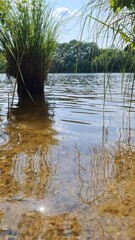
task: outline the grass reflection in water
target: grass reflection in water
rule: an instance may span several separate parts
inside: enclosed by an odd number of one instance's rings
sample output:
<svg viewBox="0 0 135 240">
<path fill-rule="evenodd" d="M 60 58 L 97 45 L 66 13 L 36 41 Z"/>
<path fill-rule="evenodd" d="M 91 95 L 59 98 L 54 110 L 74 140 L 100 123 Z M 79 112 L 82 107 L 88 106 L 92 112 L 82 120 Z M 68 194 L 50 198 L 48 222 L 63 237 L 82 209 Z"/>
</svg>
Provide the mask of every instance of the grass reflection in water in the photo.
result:
<svg viewBox="0 0 135 240">
<path fill-rule="evenodd" d="M 51 153 L 50 146 L 57 143 L 55 139 L 55 132 L 52 128 L 52 121 L 50 116 L 49 116 L 47 103 L 40 103 L 40 107 L 38 103 L 36 106 L 31 104 L 25 108 L 20 107 L 12 109 L 9 120 L 7 126 L 5 130 L 9 136 L 9 140 L 7 144 L 3 145 L 0 153 L 1 155 L 0 169 L 1 169 L 0 181 L 1 187 L 1 196 L 5 197 L 6 196 L 12 197 L 19 194 L 32 197 L 33 196 L 38 198 L 43 197 L 46 193 L 49 182 L 49 178 L 52 173 Z"/>
<path fill-rule="evenodd" d="M 49 194 L 52 195 L 54 191 L 51 177 L 56 170 L 56 165 L 53 165 L 51 147 L 59 142 L 55 138 L 55 131 L 52 127 L 52 117 L 48 109 L 48 104 L 40 101 L 40 106 L 37 102 L 35 105 L 27 103 L 27 106 L 21 106 L 10 109 L 10 116 L 7 124 L 5 128 L 5 133 L 9 136 L 9 140 L 1 146 L 0 153 L 0 195 L 1 201 L 0 205 L 1 209 L 0 214 L 1 227 L 0 232 L 0 237 L 7 238 L 5 237 L 10 237 L 14 239 L 18 238 L 18 230 L 17 226 L 20 220 L 20 216 L 25 212 L 27 214 L 28 209 L 36 209 L 35 204 L 36 199 L 42 199 Z"/>
<path fill-rule="evenodd" d="M 77 168 L 76 175 L 78 182 L 79 189 L 78 193 L 78 197 L 81 202 L 87 206 L 92 207 L 97 209 L 98 213 L 98 217 L 96 216 L 100 223 L 103 232 L 102 239 L 134 239 L 135 235 L 134 225 L 135 225 L 135 163 L 135 146 L 128 146 L 125 144 L 119 142 L 114 146 L 107 146 L 103 148 L 97 147 L 90 149 L 89 162 L 89 166 L 86 166 L 83 160 L 83 156 L 76 147 L 77 152 L 76 163 Z M 92 220 L 96 223 L 96 218 Z"/>
</svg>

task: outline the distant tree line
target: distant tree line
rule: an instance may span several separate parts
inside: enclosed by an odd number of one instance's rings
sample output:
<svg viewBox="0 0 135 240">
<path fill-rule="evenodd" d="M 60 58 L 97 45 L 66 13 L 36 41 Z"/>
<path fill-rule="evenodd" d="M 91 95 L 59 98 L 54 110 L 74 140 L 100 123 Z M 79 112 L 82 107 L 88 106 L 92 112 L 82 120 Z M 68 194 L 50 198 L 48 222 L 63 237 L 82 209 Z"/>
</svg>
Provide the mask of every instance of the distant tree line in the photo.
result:
<svg viewBox="0 0 135 240">
<path fill-rule="evenodd" d="M 51 67 L 50 72 L 53 73 L 73 73 L 77 72 L 80 73 L 103 72 L 134 72 L 135 70 L 135 50 L 130 49 L 128 46 L 123 50 L 118 49 L 113 46 L 109 48 L 105 49 L 103 49 L 99 48 L 97 44 L 93 42 L 85 42 L 74 40 L 72 40 L 68 43 L 58 43 L 58 44 L 53 56 L 53 64 Z M 6 67 L 6 62 L 4 58 L 0 52 L 0 72 L 4 72 Z"/>
<path fill-rule="evenodd" d="M 83 42 L 75 40 L 72 40 L 68 43 L 59 43 L 53 57 L 53 65 L 50 70 L 50 72 L 57 73 L 72 73 L 76 72 L 81 73 L 102 72 L 107 72 L 105 71 L 112 72 L 133 72 L 135 67 L 135 50 L 131 50 L 128 46 L 123 50 L 118 49 L 112 46 L 112 47 L 105 49 L 100 49 L 96 43 L 92 42 Z"/>
</svg>

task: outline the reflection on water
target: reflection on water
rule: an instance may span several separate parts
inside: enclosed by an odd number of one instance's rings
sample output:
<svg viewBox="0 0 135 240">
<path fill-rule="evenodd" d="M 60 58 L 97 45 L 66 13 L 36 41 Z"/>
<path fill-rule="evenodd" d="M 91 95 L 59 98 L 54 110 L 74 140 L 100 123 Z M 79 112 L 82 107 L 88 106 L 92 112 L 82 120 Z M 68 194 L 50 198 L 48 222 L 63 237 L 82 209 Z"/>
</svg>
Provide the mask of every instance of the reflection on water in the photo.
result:
<svg viewBox="0 0 135 240">
<path fill-rule="evenodd" d="M 121 74 L 111 74 L 109 82 L 110 86 L 104 95 L 104 82 L 109 80 L 102 74 L 82 74 L 77 75 L 63 74 L 56 74 L 48 76 L 48 82 L 45 89 L 45 99 L 34 104 L 27 101 L 21 105 L 17 105 L 17 96 L 15 96 L 13 108 L 9 107 L 9 114 L 7 118 L 8 104 L 12 102 L 11 98 L 13 86 L 11 82 L 6 79 L 5 75 L 1 75 L 0 88 L 1 95 L 0 106 L 0 123 L 1 127 L 0 140 L 0 235 L 1 239 L 56 239 L 54 240 L 73 239 L 134 239 L 135 235 L 134 227 L 135 205 L 134 187 L 135 179 L 135 150 L 134 146 L 135 142 L 135 132 L 134 119 L 135 115 L 134 94 L 131 104 L 132 83 L 129 75 L 125 75 L 126 89 L 121 88 Z"/>
<path fill-rule="evenodd" d="M 54 138 L 55 134 L 55 130 L 52 129 L 52 123 L 51 116 L 48 110 L 48 103 L 43 102 L 39 101 L 41 102 L 35 104 L 31 103 L 27 104 L 27 106 L 21 106 L 14 108 L 10 109 L 10 115 L 8 121 L 4 130 L 6 135 L 8 137 L 8 141 L 2 145 L 0 153 L 1 161 L 0 165 L 1 169 L 0 181 L 1 187 L 1 196 L 4 197 L 8 196 L 16 198 L 25 196 L 30 197 L 42 198 L 46 195 L 49 182 L 50 175 L 52 174 L 53 164 L 50 160 L 51 158 L 51 147 L 53 144 L 57 144 L 57 140 Z"/>
</svg>

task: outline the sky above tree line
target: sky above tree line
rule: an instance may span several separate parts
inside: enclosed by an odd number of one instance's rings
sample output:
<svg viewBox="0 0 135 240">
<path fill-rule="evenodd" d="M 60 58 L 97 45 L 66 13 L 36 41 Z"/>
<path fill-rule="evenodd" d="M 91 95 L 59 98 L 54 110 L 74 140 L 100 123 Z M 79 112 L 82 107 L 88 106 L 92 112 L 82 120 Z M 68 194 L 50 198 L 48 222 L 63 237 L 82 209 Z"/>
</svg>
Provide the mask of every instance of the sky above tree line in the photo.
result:
<svg viewBox="0 0 135 240">
<path fill-rule="evenodd" d="M 86 0 L 55 0 L 51 0 L 51 2 L 55 4 L 54 16 L 55 14 L 56 18 L 61 19 L 63 23 L 62 23 L 59 36 L 59 42 L 68 42 L 73 39 L 80 40 L 85 40 L 87 41 L 88 36 L 86 28 L 84 32 L 82 31 L 83 27 L 83 20 L 84 22 L 82 15 L 83 8 L 88 1 Z"/>
</svg>

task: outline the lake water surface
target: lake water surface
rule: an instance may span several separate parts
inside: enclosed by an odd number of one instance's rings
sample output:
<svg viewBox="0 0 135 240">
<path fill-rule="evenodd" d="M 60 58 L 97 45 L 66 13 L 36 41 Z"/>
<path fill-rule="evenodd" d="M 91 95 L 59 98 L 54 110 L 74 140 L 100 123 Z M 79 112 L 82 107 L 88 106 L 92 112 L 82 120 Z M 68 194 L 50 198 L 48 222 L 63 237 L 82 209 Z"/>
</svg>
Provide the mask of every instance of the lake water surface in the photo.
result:
<svg viewBox="0 0 135 240">
<path fill-rule="evenodd" d="M 84 240 L 112 239 L 123 240 L 135 239 L 135 96 L 131 89 L 133 83 L 131 74 L 125 74 L 123 82 L 122 74 L 112 74 L 110 77 L 103 74 L 49 74 L 45 89 L 45 100 L 35 105 L 26 104 L 24 108 L 17 106 L 18 100 L 16 92 L 13 104 L 12 103 L 12 94 L 14 85 L 14 81 L 9 81 L 4 74 L 0 76 L 0 132 L 0 239 L 25 240 L 41 239 L 50 240 L 75 240 L 79 239 Z"/>
</svg>

